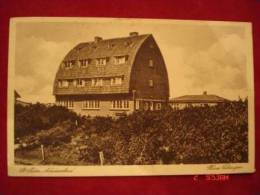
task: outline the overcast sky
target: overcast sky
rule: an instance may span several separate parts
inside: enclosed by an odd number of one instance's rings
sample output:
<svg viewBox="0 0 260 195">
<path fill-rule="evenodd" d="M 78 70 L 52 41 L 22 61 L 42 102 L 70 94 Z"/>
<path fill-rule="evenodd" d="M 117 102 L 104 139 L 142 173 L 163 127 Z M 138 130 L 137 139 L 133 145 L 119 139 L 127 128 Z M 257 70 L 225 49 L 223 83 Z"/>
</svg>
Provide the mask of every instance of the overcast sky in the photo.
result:
<svg viewBox="0 0 260 195">
<path fill-rule="evenodd" d="M 83 42 L 93 41 L 94 36 L 100 36 L 104 39 L 128 36 L 129 32 L 136 31 L 140 34 L 152 34 L 157 42 L 165 60 L 167 67 L 170 85 L 170 96 L 173 97 L 190 94 L 200 94 L 204 91 L 230 99 L 235 99 L 247 96 L 246 64 L 248 60 L 246 54 L 246 48 L 245 29 L 243 25 L 230 25 L 224 24 L 212 25 L 208 23 L 198 22 L 164 22 L 157 20 L 153 21 L 125 20 L 121 19 L 112 22 L 107 20 L 91 21 L 90 20 L 75 22 L 19 22 L 16 26 L 15 59 L 15 88 L 22 97 L 22 100 L 30 102 L 54 102 L 54 97 L 52 94 L 53 83 L 58 66 L 66 54 L 78 43 Z"/>
</svg>

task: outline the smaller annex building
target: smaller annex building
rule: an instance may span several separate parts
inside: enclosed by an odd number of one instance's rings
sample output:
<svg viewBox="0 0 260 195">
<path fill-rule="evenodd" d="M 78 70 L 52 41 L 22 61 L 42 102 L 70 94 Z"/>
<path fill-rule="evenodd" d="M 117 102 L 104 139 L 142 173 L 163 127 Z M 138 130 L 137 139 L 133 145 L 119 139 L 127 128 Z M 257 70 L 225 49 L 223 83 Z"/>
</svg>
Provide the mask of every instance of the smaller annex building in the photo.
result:
<svg viewBox="0 0 260 195">
<path fill-rule="evenodd" d="M 228 100 L 222 97 L 212 94 L 207 94 L 206 90 L 205 92 L 204 90 L 203 94 L 197 95 L 186 95 L 170 99 L 169 103 L 172 108 L 177 109 L 182 109 L 188 107 L 192 107 L 209 106 L 214 106 L 218 104 L 227 102 Z"/>
<path fill-rule="evenodd" d="M 16 105 L 28 106 L 32 104 L 21 100 L 20 101 L 21 95 L 15 90 L 14 91 L 15 106 Z"/>
</svg>

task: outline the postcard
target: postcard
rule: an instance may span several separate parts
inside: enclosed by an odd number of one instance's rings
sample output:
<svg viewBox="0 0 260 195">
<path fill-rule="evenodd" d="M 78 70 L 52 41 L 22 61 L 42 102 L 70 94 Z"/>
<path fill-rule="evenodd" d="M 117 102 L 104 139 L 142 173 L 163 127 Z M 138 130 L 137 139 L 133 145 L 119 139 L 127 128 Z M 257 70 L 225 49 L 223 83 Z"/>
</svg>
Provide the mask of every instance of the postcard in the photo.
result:
<svg viewBox="0 0 260 195">
<path fill-rule="evenodd" d="M 253 173 L 255 169 L 254 82 L 252 38 L 252 24 L 247 22 L 155 19 L 31 17 L 10 19 L 8 78 L 8 176 L 63 176 L 67 177 L 82 176 L 136 176 Z"/>
</svg>

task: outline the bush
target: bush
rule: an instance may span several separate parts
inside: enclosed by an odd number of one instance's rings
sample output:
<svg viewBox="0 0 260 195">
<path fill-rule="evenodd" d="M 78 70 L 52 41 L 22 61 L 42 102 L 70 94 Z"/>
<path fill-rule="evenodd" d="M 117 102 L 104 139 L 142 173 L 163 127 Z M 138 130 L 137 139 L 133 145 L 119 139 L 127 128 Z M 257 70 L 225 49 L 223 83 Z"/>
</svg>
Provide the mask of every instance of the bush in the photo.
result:
<svg viewBox="0 0 260 195">
<path fill-rule="evenodd" d="M 87 117 L 79 118 L 74 114 L 63 108 L 52 108 L 52 115 L 53 119 L 48 118 L 45 114 L 28 119 L 28 115 L 18 115 L 18 123 L 24 117 L 23 125 L 28 126 L 35 130 L 34 121 L 41 120 L 42 127 L 50 126 L 58 121 L 63 121 L 69 118 L 80 121 L 79 127 L 74 131 L 75 127 L 73 122 L 65 122 L 58 124 L 49 130 L 40 131 L 32 140 L 49 145 L 54 145 L 69 144 L 71 137 L 75 137 L 75 145 L 73 151 L 79 160 L 88 164 L 100 164 L 99 152 L 103 151 L 105 159 L 105 164 L 155 164 L 162 163 L 166 164 L 179 163 L 191 164 L 208 163 L 221 163 L 248 162 L 248 140 L 247 101 L 236 101 L 209 107 L 193 107 L 180 110 L 167 109 L 159 111 L 139 111 L 126 116 L 121 117 L 115 120 L 110 117 L 99 117 L 91 118 Z M 33 108 L 45 110 L 46 108 Z M 44 116 L 48 119 L 43 120 Z M 18 114 L 21 113 L 22 108 Z"/>
<path fill-rule="evenodd" d="M 24 106 L 17 104 L 15 106 L 15 136 L 16 138 L 31 134 L 33 134 L 40 130 L 52 128 L 56 123 L 68 120 L 74 121 L 78 120 L 79 121 L 81 120 L 79 116 L 75 113 L 71 111 L 64 107 L 58 106 L 54 106 L 48 107 L 43 104 L 37 103 L 38 104 L 33 104 L 28 106 Z"/>
<path fill-rule="evenodd" d="M 46 146 L 51 145 L 55 146 L 70 142 L 72 133 L 73 133 L 74 125 L 69 121 L 65 121 L 58 123 L 53 127 L 47 130 L 41 130 L 36 133 L 32 135 L 22 137 L 19 142 L 23 147 L 24 148 L 28 149 L 38 147 L 42 144 Z"/>
<path fill-rule="evenodd" d="M 106 119 L 101 121 L 94 119 L 95 123 L 90 124 L 95 126 L 92 132 L 96 134 L 95 138 L 90 138 L 90 141 L 85 141 L 86 149 L 82 156 L 86 156 L 85 160 L 90 161 L 95 164 L 98 160 L 98 151 L 103 151 L 105 155 L 107 164 L 131 164 L 182 163 L 190 164 L 193 163 L 218 163 L 241 162 L 247 162 L 248 158 L 247 139 L 248 126 L 247 117 L 247 102 L 237 101 L 239 102 L 231 102 L 211 107 L 193 107 L 180 110 L 174 110 L 170 109 L 159 111 L 136 112 L 128 116 L 122 117 L 116 120 Z M 89 158 L 96 155 L 95 160 Z M 105 121 L 101 126 L 100 122 Z"/>
</svg>

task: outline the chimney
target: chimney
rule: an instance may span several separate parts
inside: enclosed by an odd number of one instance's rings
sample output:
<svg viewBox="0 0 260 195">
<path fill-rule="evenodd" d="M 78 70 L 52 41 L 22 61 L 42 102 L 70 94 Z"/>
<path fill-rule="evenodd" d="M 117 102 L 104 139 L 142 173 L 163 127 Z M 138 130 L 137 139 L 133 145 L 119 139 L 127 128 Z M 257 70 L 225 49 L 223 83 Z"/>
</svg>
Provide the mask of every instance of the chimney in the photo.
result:
<svg viewBox="0 0 260 195">
<path fill-rule="evenodd" d="M 96 36 L 95 35 L 94 40 L 96 43 L 102 40 L 102 37 Z"/>
<path fill-rule="evenodd" d="M 130 37 L 137 36 L 138 36 L 138 32 L 130 32 L 129 35 Z"/>
<path fill-rule="evenodd" d="M 207 91 L 205 91 L 204 90 L 203 95 L 207 95 Z"/>
</svg>

